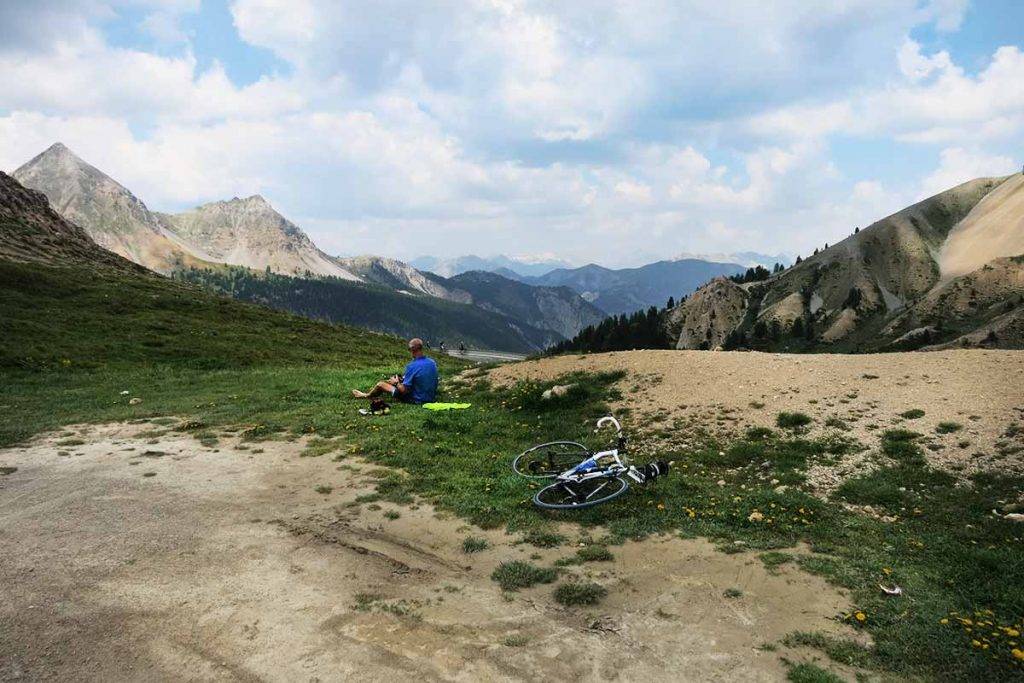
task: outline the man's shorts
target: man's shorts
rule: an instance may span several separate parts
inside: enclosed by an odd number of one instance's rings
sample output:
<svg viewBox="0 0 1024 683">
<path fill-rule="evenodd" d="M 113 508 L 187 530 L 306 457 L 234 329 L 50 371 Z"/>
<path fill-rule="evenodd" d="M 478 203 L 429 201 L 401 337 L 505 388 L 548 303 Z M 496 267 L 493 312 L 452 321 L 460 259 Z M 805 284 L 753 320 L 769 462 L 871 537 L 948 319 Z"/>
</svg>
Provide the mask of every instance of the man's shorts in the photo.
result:
<svg viewBox="0 0 1024 683">
<path fill-rule="evenodd" d="M 395 401 L 406 403 L 412 403 L 411 395 L 407 394 L 403 394 L 399 392 L 396 386 L 392 386 L 390 390 L 390 394 Z"/>
</svg>

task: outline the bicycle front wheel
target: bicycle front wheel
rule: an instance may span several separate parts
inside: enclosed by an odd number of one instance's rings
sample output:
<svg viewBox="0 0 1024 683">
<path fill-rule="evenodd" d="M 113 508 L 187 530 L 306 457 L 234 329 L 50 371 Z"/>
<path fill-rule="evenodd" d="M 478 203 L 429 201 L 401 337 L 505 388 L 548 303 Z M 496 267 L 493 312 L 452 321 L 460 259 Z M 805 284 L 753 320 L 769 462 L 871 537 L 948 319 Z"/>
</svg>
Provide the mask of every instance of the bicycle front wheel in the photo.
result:
<svg viewBox="0 0 1024 683">
<path fill-rule="evenodd" d="M 512 466 L 514 471 L 522 476 L 530 478 L 553 478 L 565 472 L 589 457 L 592 453 L 583 445 L 577 442 L 557 441 L 538 445 L 523 452 L 514 459 Z"/>
<path fill-rule="evenodd" d="M 561 481 L 541 489 L 534 497 L 534 503 L 540 508 L 560 510 L 588 508 L 611 500 L 625 493 L 628 489 L 628 485 L 621 477 L 597 477 L 577 482 L 567 482 Z"/>
</svg>

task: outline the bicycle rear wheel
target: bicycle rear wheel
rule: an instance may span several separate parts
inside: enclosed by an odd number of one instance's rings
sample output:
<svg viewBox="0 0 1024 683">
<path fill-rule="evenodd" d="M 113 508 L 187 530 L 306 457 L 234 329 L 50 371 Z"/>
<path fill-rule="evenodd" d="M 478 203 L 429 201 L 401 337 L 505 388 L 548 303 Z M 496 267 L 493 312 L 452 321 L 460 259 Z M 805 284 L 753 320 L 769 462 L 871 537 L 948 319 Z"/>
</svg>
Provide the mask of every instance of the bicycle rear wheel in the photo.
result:
<svg viewBox="0 0 1024 683">
<path fill-rule="evenodd" d="M 621 477 L 597 477 L 578 482 L 567 482 L 561 481 L 541 489 L 534 497 L 534 503 L 540 508 L 561 510 L 570 509 L 581 509 L 591 507 L 611 500 L 625 493 L 628 489 L 628 485 Z"/>
<path fill-rule="evenodd" d="M 514 471 L 522 476 L 530 478 L 552 478 L 570 469 L 589 457 L 591 453 L 585 446 L 576 442 L 558 441 L 538 445 L 523 452 L 514 459 L 512 466 Z"/>
</svg>

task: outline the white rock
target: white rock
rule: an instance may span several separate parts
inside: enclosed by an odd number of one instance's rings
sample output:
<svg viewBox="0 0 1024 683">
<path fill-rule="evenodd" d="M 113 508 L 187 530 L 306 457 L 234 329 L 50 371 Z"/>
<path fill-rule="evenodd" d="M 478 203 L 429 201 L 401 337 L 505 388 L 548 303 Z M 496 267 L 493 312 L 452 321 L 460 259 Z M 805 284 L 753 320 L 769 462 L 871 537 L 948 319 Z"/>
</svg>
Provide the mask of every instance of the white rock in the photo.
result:
<svg viewBox="0 0 1024 683">
<path fill-rule="evenodd" d="M 560 397 L 566 395 L 570 389 L 576 386 L 575 384 L 569 384 L 567 385 L 556 385 L 542 393 L 542 398 L 546 400 L 556 397 Z"/>
</svg>

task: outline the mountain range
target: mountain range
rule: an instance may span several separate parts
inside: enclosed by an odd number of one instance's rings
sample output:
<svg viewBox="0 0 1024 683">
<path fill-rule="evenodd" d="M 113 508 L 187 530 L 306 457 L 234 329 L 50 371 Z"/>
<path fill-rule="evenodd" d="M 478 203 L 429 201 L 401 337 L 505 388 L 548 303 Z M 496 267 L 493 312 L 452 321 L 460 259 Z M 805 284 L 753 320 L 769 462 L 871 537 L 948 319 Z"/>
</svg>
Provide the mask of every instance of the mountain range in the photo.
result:
<svg viewBox="0 0 1024 683">
<path fill-rule="evenodd" d="M 422 256 L 411 260 L 408 264 L 420 270 L 433 272 L 444 277 L 450 277 L 471 271 L 482 271 L 521 276 L 539 276 L 557 268 L 571 268 L 571 264 L 563 260 L 551 258 L 536 258 L 512 257 L 501 255 L 490 257 L 481 257 L 473 255 L 467 255 L 449 259 L 445 259 L 429 256 Z"/>
<path fill-rule="evenodd" d="M 709 283 L 669 313 L 667 326 L 677 348 L 764 348 L 776 350 L 864 351 L 975 346 L 1020 348 L 1024 341 L 1024 176 L 1017 174 L 1008 177 L 974 179 L 920 202 L 883 219 L 766 280 L 741 285 L 721 277 Z"/>
<path fill-rule="evenodd" d="M 98 245 L 161 274 L 211 270 L 206 276 L 190 275 L 190 279 L 238 296 L 262 289 L 259 297 L 279 307 L 406 336 L 433 334 L 502 350 L 537 352 L 603 317 L 603 313 L 569 289 L 557 287 L 530 287 L 506 278 L 464 278 L 458 283 L 390 258 L 372 256 L 337 258 L 322 252 L 300 228 L 279 213 L 260 195 L 214 202 L 177 214 L 154 212 L 127 189 L 59 143 L 55 144 L 13 172 L 14 179 L 48 197 L 52 207 L 64 218 L 80 226 Z M 245 289 L 229 286 L 216 275 L 227 266 L 240 266 L 266 275 L 271 273 L 298 278 L 326 278 L 330 283 L 318 288 L 321 303 L 315 310 L 284 291 L 297 289 L 279 279 L 261 288 L 251 281 Z M 365 311 L 343 302 L 327 302 L 325 292 L 361 303 Z M 364 288 L 342 287 L 342 280 Z M 229 276 L 232 283 L 239 280 L 237 273 Z M 406 302 L 395 296 L 415 298 Z"/>
<path fill-rule="evenodd" d="M 520 281 L 535 286 L 568 287 L 609 315 L 625 314 L 654 306 L 659 308 L 664 307 L 670 297 L 678 300 L 713 278 L 743 273 L 745 268 L 737 264 L 709 262 L 696 259 L 678 259 L 661 261 L 635 268 L 611 269 L 593 264 L 571 269 L 556 269 L 538 277 L 519 276 Z"/>
</svg>

